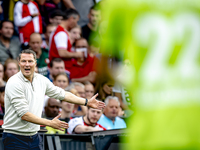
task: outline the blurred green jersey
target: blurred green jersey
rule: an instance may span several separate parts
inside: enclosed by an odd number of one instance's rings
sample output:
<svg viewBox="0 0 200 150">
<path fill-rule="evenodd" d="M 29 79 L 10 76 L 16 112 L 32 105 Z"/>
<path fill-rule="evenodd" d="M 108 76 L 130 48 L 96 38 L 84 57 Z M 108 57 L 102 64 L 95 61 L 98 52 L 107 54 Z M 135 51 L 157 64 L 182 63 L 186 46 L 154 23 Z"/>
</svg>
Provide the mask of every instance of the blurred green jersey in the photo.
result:
<svg viewBox="0 0 200 150">
<path fill-rule="evenodd" d="M 120 57 L 120 54 L 124 53 L 124 59 L 129 59 L 131 63 L 131 79 L 127 85 L 128 90 L 132 93 L 134 100 L 134 114 L 132 119 L 129 119 L 130 135 L 124 140 L 130 144 L 124 149 L 135 150 L 200 150 L 200 4 L 199 0 L 112 0 L 108 0 L 104 3 L 102 13 L 103 23 L 108 25 L 104 30 L 102 38 L 102 49 L 104 54 L 111 54 Z"/>
</svg>

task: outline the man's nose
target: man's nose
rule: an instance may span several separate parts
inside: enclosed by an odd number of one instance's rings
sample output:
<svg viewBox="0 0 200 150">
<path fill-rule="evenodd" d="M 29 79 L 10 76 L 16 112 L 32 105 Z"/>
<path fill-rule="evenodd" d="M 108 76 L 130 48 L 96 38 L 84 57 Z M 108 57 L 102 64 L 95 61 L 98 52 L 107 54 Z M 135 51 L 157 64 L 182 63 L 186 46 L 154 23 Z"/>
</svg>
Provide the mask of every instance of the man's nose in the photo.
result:
<svg viewBox="0 0 200 150">
<path fill-rule="evenodd" d="M 28 60 L 25 65 L 28 66 L 29 64 Z"/>
</svg>

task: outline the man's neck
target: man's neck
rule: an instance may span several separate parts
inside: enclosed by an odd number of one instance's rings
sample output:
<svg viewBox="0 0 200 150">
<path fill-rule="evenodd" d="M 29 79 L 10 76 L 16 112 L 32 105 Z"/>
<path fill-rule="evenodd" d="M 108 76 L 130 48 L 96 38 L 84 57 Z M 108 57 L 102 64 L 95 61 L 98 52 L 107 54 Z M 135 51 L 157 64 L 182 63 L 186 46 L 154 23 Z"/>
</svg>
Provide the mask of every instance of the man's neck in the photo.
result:
<svg viewBox="0 0 200 150">
<path fill-rule="evenodd" d="M 97 31 L 97 25 L 94 26 L 90 23 L 88 23 L 87 26 L 93 31 Z"/>
<path fill-rule="evenodd" d="M 68 26 L 68 22 L 66 21 L 62 21 L 60 25 L 62 27 L 66 30 L 69 31 L 70 28 Z"/>
<path fill-rule="evenodd" d="M 69 112 L 67 112 L 62 109 L 61 114 L 61 118 L 65 119 L 66 118 L 70 118 L 71 116 L 70 117 L 71 113 Z"/>
<path fill-rule="evenodd" d="M 30 77 L 30 78 L 23 76 L 32 83 L 33 79 L 33 76 Z"/>
<path fill-rule="evenodd" d="M 3 43 L 6 48 L 9 48 L 10 44 L 10 39 L 6 38 L 5 38 L 2 36 L 0 36 L 0 39 L 2 43 Z"/>
</svg>

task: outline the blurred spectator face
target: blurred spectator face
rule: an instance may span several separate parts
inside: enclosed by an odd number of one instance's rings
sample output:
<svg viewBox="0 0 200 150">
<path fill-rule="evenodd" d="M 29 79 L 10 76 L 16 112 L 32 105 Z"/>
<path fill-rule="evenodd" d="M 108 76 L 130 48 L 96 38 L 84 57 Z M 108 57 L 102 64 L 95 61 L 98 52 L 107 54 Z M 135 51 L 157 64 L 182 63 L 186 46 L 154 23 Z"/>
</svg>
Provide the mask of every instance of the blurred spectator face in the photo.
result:
<svg viewBox="0 0 200 150">
<path fill-rule="evenodd" d="M 74 15 L 70 16 L 68 20 L 69 22 L 69 30 L 70 30 L 76 26 L 77 26 L 77 23 L 79 19 L 79 16 L 77 15 Z"/>
<path fill-rule="evenodd" d="M 0 64 L 0 80 L 3 79 L 4 73 L 4 68 L 2 64 Z"/>
<path fill-rule="evenodd" d="M 51 25 L 50 27 L 50 25 L 46 27 L 46 31 L 45 36 L 46 40 L 50 41 L 49 40 L 50 35 L 56 28 L 56 26 Z"/>
<path fill-rule="evenodd" d="M 85 94 L 86 98 L 91 98 L 94 94 L 94 86 L 91 84 L 87 84 L 89 85 L 85 85 Z"/>
<path fill-rule="evenodd" d="M 88 48 L 88 44 L 86 39 L 79 39 L 81 40 L 77 40 L 75 44 L 75 48 Z"/>
<path fill-rule="evenodd" d="M 75 86 L 75 88 L 77 91 L 80 97 L 85 98 L 85 89 L 81 86 Z"/>
<path fill-rule="evenodd" d="M 53 65 L 51 69 L 50 67 L 50 72 L 53 77 L 54 77 L 60 73 L 66 72 L 65 71 L 65 67 L 64 62 L 53 62 Z"/>
<path fill-rule="evenodd" d="M 108 102 L 108 103 L 105 108 L 104 111 L 105 116 L 111 119 L 112 120 L 114 120 L 116 116 L 117 117 L 118 116 L 119 108 L 119 104 L 116 100 L 112 99 L 111 98 Z"/>
<path fill-rule="evenodd" d="M 111 95 L 112 93 L 112 89 L 114 85 L 110 83 L 105 83 L 103 86 L 103 90 L 107 95 Z"/>
<path fill-rule="evenodd" d="M 102 110 L 95 109 L 91 108 L 89 108 L 87 112 L 87 117 L 88 121 L 92 124 L 96 124 L 101 116 L 102 114 Z"/>
<path fill-rule="evenodd" d="M 62 75 L 56 76 L 58 77 L 54 80 L 56 81 L 53 81 L 54 85 L 55 85 L 63 89 L 65 89 L 69 84 L 69 82 L 67 76 L 60 74 Z"/>
<path fill-rule="evenodd" d="M 80 38 L 81 34 L 81 30 L 80 27 L 75 27 L 71 29 L 70 32 L 71 39 L 75 40 L 79 38 Z"/>
<path fill-rule="evenodd" d="M 74 108 L 74 104 L 66 102 L 67 101 L 62 101 L 62 110 L 66 112 L 71 114 Z"/>
<path fill-rule="evenodd" d="M 89 53 L 88 52 L 88 44 L 86 39 L 79 39 L 81 40 L 77 40 L 75 43 L 75 48 L 77 52 L 77 49 L 82 48 L 86 48 L 86 50 L 84 51 L 87 51 L 82 53 Z M 84 61 L 85 59 L 85 57 L 82 58 L 78 58 L 77 60 L 80 61 Z M 83 55 L 85 56 L 85 54 Z M 87 55 L 88 54 L 86 54 L 86 55 Z"/>
<path fill-rule="evenodd" d="M 5 92 L 0 92 L 0 103 L 3 108 L 4 106 L 4 100 Z"/>
<path fill-rule="evenodd" d="M 18 67 L 16 63 L 10 62 L 7 66 L 7 68 L 5 72 L 5 73 L 7 76 L 9 78 L 15 74 L 19 71 Z"/>
<path fill-rule="evenodd" d="M 100 18 L 100 11 L 98 10 L 92 10 L 94 9 L 90 10 L 90 13 L 88 15 L 89 21 L 92 26 L 94 26 L 98 24 L 99 24 Z"/>
<path fill-rule="evenodd" d="M 31 49 L 37 53 L 41 50 L 42 39 L 41 35 L 36 33 L 37 34 L 32 34 L 30 37 L 29 45 Z"/>
<path fill-rule="evenodd" d="M 71 93 L 75 95 L 80 97 L 76 89 L 74 89 L 74 88 L 70 90 Z"/>
<path fill-rule="evenodd" d="M 45 108 L 45 113 L 47 117 L 52 118 L 56 117 L 57 116 L 59 112 L 60 104 L 57 100 L 53 98 L 49 98 L 48 101 L 47 107 L 46 105 Z"/>
<path fill-rule="evenodd" d="M 55 16 L 54 18 L 50 18 L 49 20 L 51 24 L 58 26 L 61 22 L 63 18 L 62 16 Z"/>
<path fill-rule="evenodd" d="M 3 38 L 9 39 L 13 36 L 14 30 L 13 24 L 10 22 L 4 22 L 2 26 L 2 29 L 0 31 L 2 37 L 3 35 Z"/>
</svg>

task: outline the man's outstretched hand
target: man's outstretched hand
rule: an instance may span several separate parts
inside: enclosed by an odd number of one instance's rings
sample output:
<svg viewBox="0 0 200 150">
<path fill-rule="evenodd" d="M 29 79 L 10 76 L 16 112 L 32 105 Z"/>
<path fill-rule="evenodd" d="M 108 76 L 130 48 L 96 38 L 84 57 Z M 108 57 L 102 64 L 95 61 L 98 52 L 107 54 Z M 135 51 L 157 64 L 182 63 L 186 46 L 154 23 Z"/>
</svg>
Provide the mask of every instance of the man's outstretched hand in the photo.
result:
<svg viewBox="0 0 200 150">
<path fill-rule="evenodd" d="M 52 120 L 51 121 L 50 127 L 61 130 L 61 131 L 65 131 L 63 130 L 66 129 L 69 127 L 68 124 L 68 123 L 61 121 L 59 119 L 61 115 L 60 113 L 58 116 L 57 116 Z"/>
<path fill-rule="evenodd" d="M 98 97 L 98 92 L 97 94 L 92 97 L 92 98 L 88 100 L 88 102 L 87 106 L 97 109 L 103 109 L 105 107 L 105 103 L 101 101 L 96 100 L 97 95 Z"/>
</svg>

